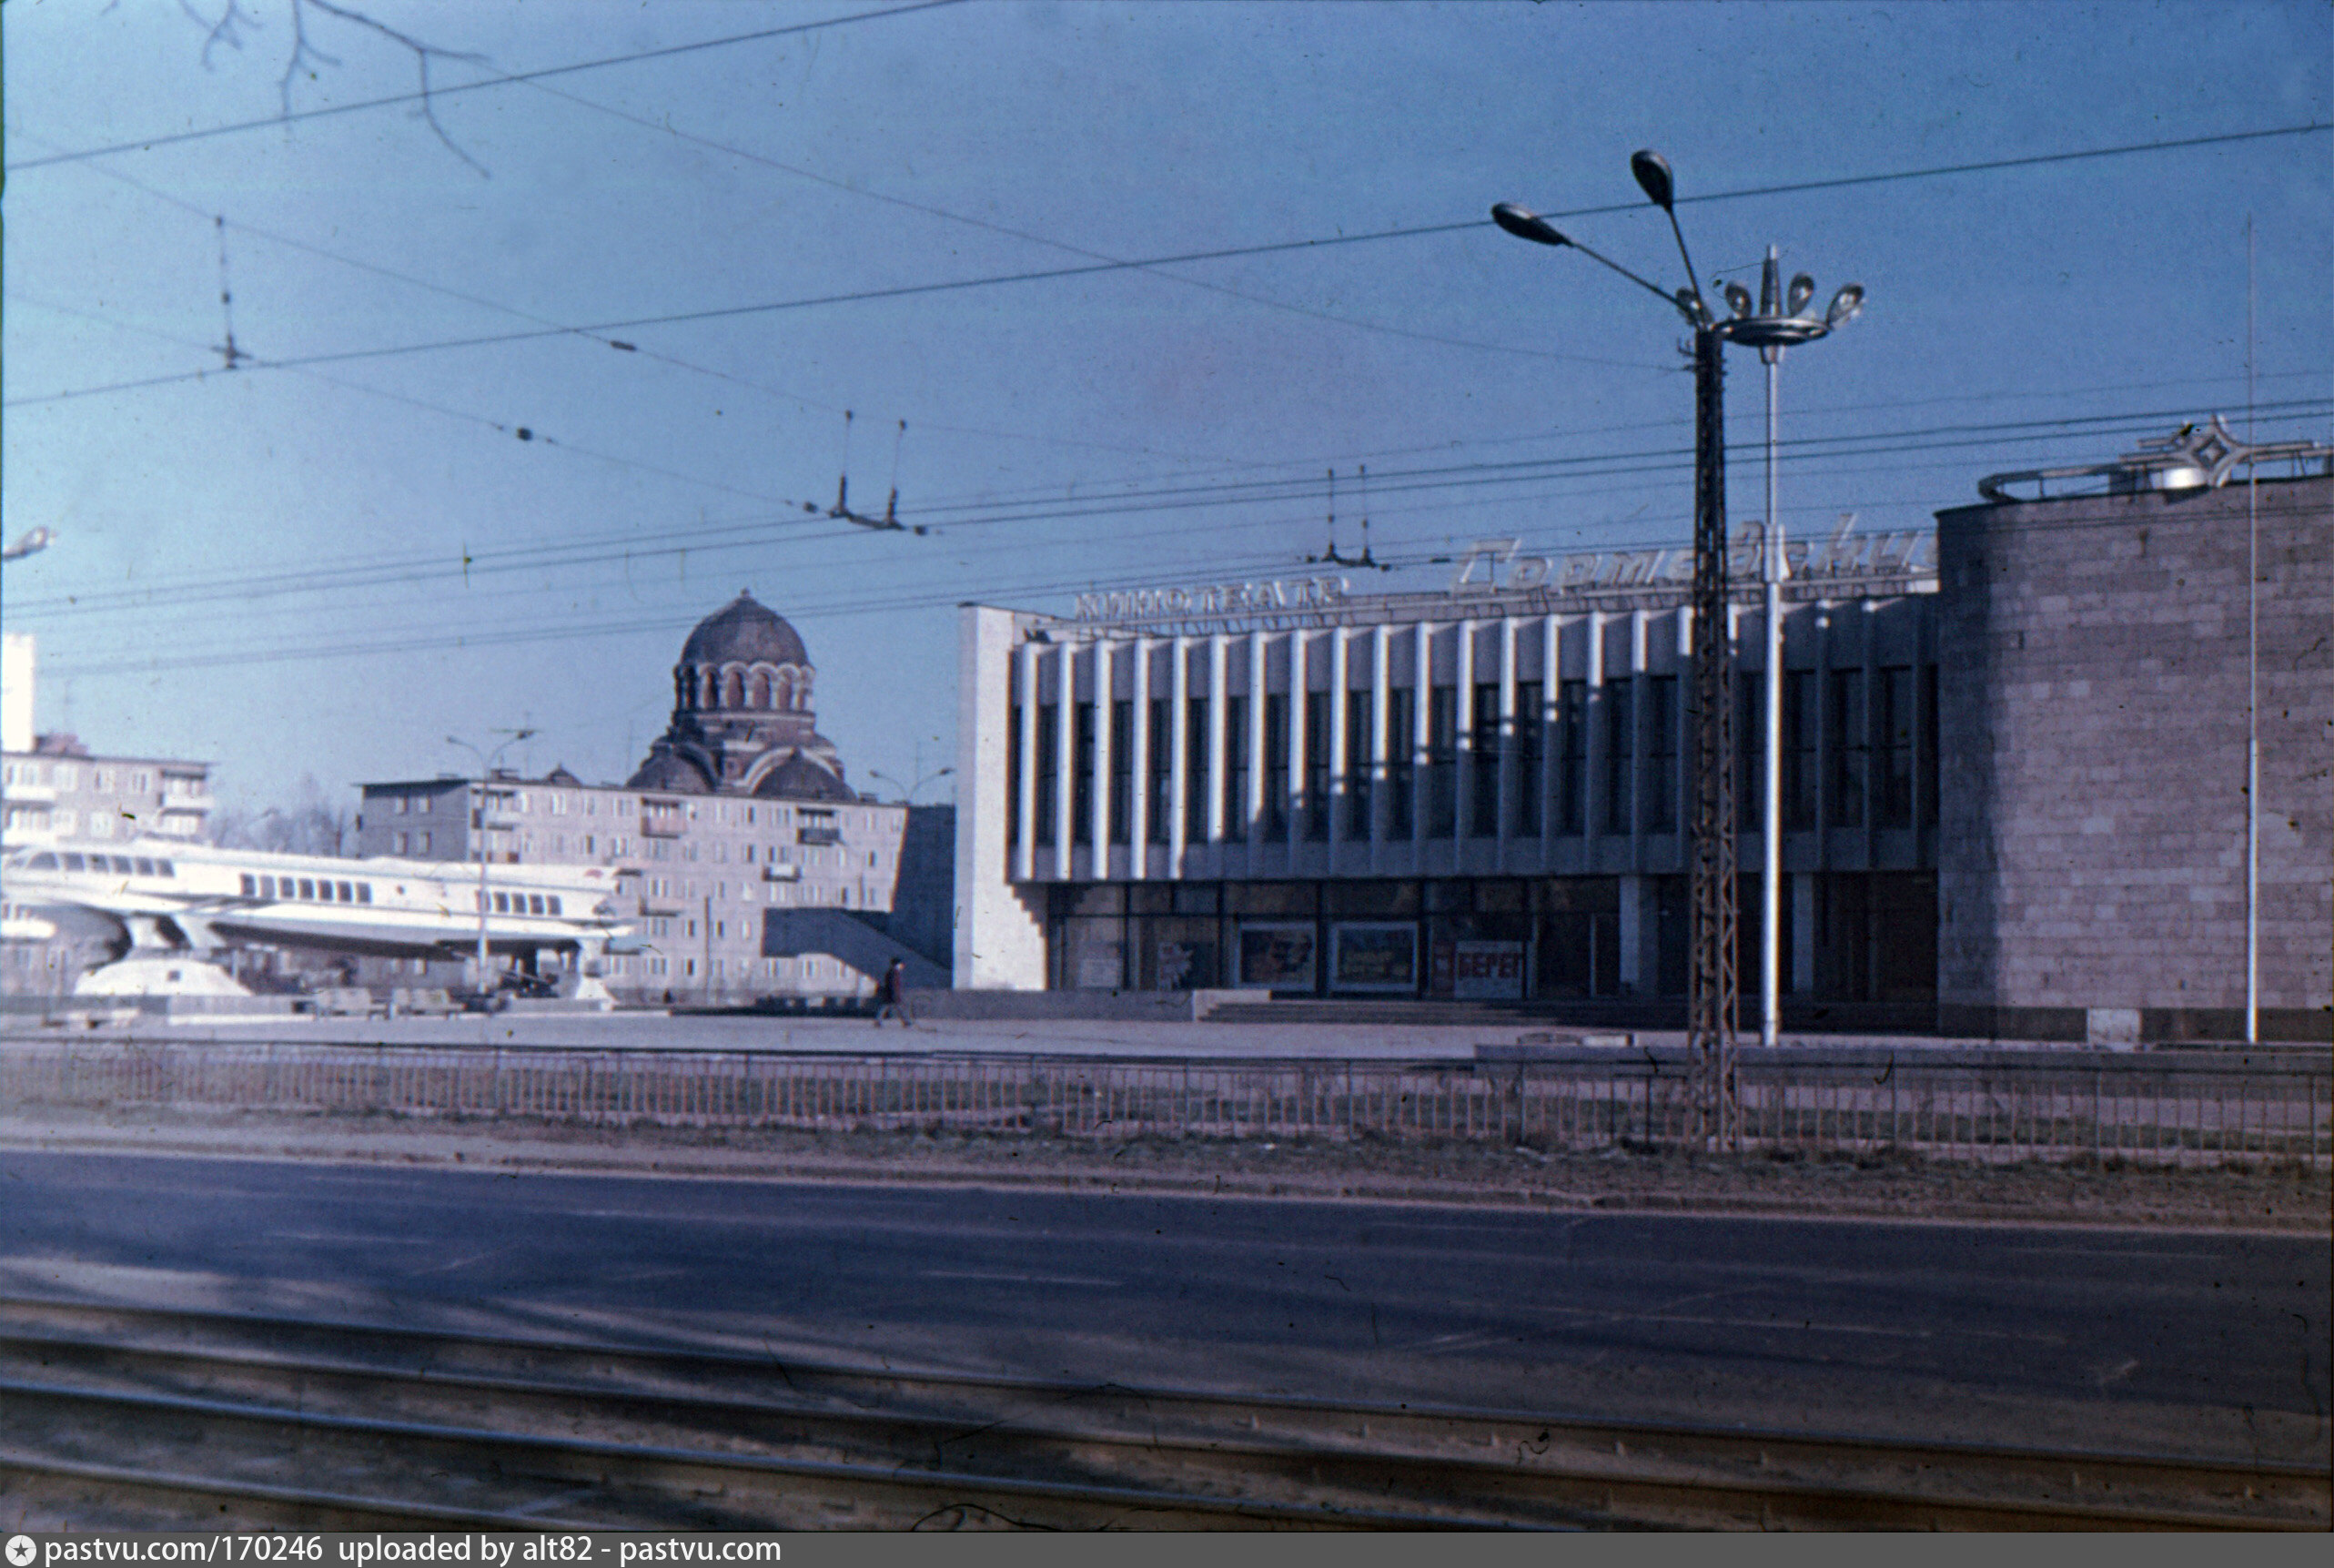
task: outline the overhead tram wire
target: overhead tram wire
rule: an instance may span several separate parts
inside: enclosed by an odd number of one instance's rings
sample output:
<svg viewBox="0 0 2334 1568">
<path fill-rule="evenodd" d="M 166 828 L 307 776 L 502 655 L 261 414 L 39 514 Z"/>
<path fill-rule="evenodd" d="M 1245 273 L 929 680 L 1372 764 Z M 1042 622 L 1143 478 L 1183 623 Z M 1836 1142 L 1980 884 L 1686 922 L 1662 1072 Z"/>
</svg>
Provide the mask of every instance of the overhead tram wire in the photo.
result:
<svg viewBox="0 0 2334 1568">
<path fill-rule="evenodd" d="M 2072 419 L 1935 427 L 1929 431 L 1873 433 L 1840 438 L 1804 438 L 1784 444 L 1794 464 L 1831 458 L 1882 455 L 1894 460 L 1880 471 L 1905 470 L 1906 453 L 2062 440 L 2073 435 L 2151 434 L 2181 411 L 2151 410 Z M 1372 477 L 1379 493 L 1452 491 L 1682 471 L 1691 453 L 1682 450 L 1400 470 Z M 19 615 L 48 612 L 87 613 L 276 593 L 316 592 L 398 582 L 399 567 L 351 568 L 346 575 L 308 569 L 294 574 L 239 578 L 159 592 L 153 588 L 17 602 Z M 1192 487 L 1137 502 L 1122 497 L 1109 502 L 985 517 L 957 517 L 943 525 L 954 529 L 1133 517 L 1222 507 L 1304 503 L 1313 491 L 1308 484 L 1275 481 L 1270 486 Z M 683 532 L 604 536 L 598 554 L 569 554 L 588 541 L 519 546 L 471 556 L 471 570 L 530 570 L 638 558 L 704 548 L 722 534 L 758 531 L 786 516 L 727 521 Z M 2267 405 L 2282 420 L 2315 418 L 2328 404 L 2315 400 Z M 435 577 L 451 572 L 442 556 L 413 563 Z M 807 536 L 807 541 L 850 537 L 856 530 Z M 1964 439 L 1916 441 L 1914 437 L 1955 434 Z M 2107 420 L 2121 427 L 2070 430 L 2069 425 L 2099 426 Z M 1268 518 L 1246 526 L 1278 527 L 1281 520 Z M 777 542 L 759 536 L 747 543 Z"/>
<path fill-rule="evenodd" d="M 403 106 L 443 97 L 832 29 L 864 22 L 888 20 L 953 6 L 962 0 L 916 0 L 910 4 L 711 39 L 488 77 L 339 105 L 330 105 L 209 127 L 163 134 L 9 163 L 5 171 L 11 174 L 258 130 L 276 129 L 309 120 L 360 113 L 377 108 Z"/>
<path fill-rule="evenodd" d="M 651 361 L 753 391 L 808 410 L 833 414 L 841 409 L 805 395 L 689 360 L 652 347 L 633 344 L 572 327 L 516 307 L 217 214 L 113 167 L 95 163 L 85 166 L 89 172 L 123 185 L 164 204 L 235 231 L 298 252 L 473 306 L 549 328 Z M 1117 452 L 1194 465 L 1224 464 L 1228 460 L 1062 437 L 924 420 L 930 428 L 979 437 Z M 20 138 L 51 146 L 56 145 L 30 133 L 17 132 Z"/>
<path fill-rule="evenodd" d="M 309 368 L 289 368 L 291 373 L 360 395 L 384 400 L 484 428 L 518 440 L 702 488 L 798 511 L 812 504 L 799 498 L 779 497 L 587 447 L 513 420 L 500 420 L 421 398 L 335 377 Z M 204 347 L 184 339 L 109 317 L 25 295 L 13 293 L 8 297 L 36 308 L 75 317 L 126 332 L 192 349 Z M 243 364 L 267 366 L 272 362 L 237 348 L 234 357 Z"/>
<path fill-rule="evenodd" d="M 1172 255 L 838 292 L 793 299 L 721 307 L 521 332 L 476 335 L 276 359 L 268 368 L 285 369 L 513 343 L 561 336 L 634 331 L 645 327 L 697 324 L 762 314 L 926 297 L 965 290 L 1100 276 L 1160 267 L 1275 255 L 1471 231 L 1490 227 L 1490 219 L 1471 217 L 1466 220 L 1179 253 Z M 1955 176 L 2319 133 L 2334 128 L 2334 122 L 2311 122 L 2292 126 L 2136 144 L 1710 193 L 1680 200 L 1708 203 Z M 207 370 L 11 400 L 2 407 L 25 407 L 207 378 Z M 1613 204 L 1545 213 L 1551 219 L 1638 210 L 1634 206 Z"/>
<path fill-rule="evenodd" d="M 917 600 L 876 600 L 875 608 L 895 603 L 897 607 L 942 607 L 962 602 L 968 592 L 982 595 L 1033 595 L 1090 586 L 1086 580 L 1069 583 L 970 583 L 960 576 L 950 576 L 946 582 Z M 1190 562 L 1190 581 L 1215 581 L 1222 574 L 1243 574 L 1253 567 L 1267 572 L 1301 572 L 1297 557 L 1278 548 L 1242 558 L 1232 558 L 1228 555 L 1213 555 L 1205 562 Z M 1579 553 L 1582 551 L 1642 551 L 1673 546 L 1677 540 L 1665 532 L 1662 536 L 1639 539 L 1581 539 L 1574 543 L 1553 541 L 1543 534 L 1526 544 L 1530 553 Z M 1177 527 L 1171 537 L 1184 542 L 1205 534 L 1278 534 L 1288 527 L 1308 521 L 1306 511 L 1291 511 L 1284 516 L 1256 518 L 1205 527 Z M 1432 541 L 1396 541 L 1396 551 L 1401 551 L 1392 564 L 1430 564 L 1437 560 L 1449 560 L 1467 537 L 1473 537 L 1480 530 L 1471 530 L 1464 538 L 1453 533 Z M 1938 505 L 1934 496 L 1903 501 L 1874 501 L 1844 497 L 1836 502 L 1793 508 L 1794 513 L 1831 513 L 1840 504 L 1850 504 L 1857 509 L 1870 509 L 1874 506 L 1912 506 L 1925 514 Z M 681 553 L 710 555 L 745 549 L 769 549 L 762 543 L 749 539 L 720 546 L 703 546 L 669 551 L 638 551 L 630 557 L 641 560 Z M 490 600 L 518 600 L 518 596 L 539 601 L 542 592 L 525 587 L 525 591 L 488 591 L 462 596 L 465 610 Z M 1466 505 L 1469 501 L 1435 501 L 1419 506 L 1395 506 L 1379 511 L 1389 515 L 1445 511 Z M 970 551 L 972 555 L 1027 555 L 1027 546 L 1018 541 L 998 541 Z M 273 663 L 288 653 L 270 653 L 267 651 L 228 651 L 215 656 L 215 663 L 235 663 L 247 655 L 263 663 Z M 838 613 L 857 611 L 854 604 L 841 604 L 823 599 L 823 606 Z M 456 642 L 477 639 L 475 628 L 466 628 L 460 632 L 447 634 Z M 1163 567 L 1152 567 L 1142 574 L 1138 583 L 1157 580 Z M 501 568 L 501 572 L 542 570 L 520 562 Z M 248 611 L 234 615 L 239 625 L 248 625 L 252 619 Z M 1923 516 L 1906 525 L 1925 531 L 1929 520 Z M 569 588 L 560 592 L 588 592 L 591 588 Z M 1929 464 L 1933 467 L 1965 468 L 1965 464 Z M 847 537 L 847 532 L 834 532 L 830 539 Z M 1896 532 L 1884 525 L 1878 532 Z M 392 651 L 386 643 L 378 651 Z M 82 672 L 77 665 L 73 665 L 74 672 Z M 1887 471 L 1897 471 L 1894 466 Z M 450 571 L 440 576 L 450 576 Z"/>
<path fill-rule="evenodd" d="M 1463 441 L 1284 460 L 1269 463 L 1238 463 L 1221 458 L 1156 451 L 1152 449 L 951 424 L 935 420 L 925 421 L 930 428 L 982 437 L 1125 452 L 1164 459 L 1187 465 L 1204 465 L 1233 470 L 1317 466 L 1320 463 L 1367 460 L 1491 445 L 1511 445 L 1532 440 L 1661 428 L 1682 428 L 1691 421 L 1683 418 L 1500 438 L 1480 438 Z M 561 326 L 558 322 L 505 304 L 236 220 L 229 219 L 159 189 L 117 169 L 92 164 L 89 170 L 193 216 L 220 223 L 238 232 L 362 271 L 547 327 Z M 973 217 L 873 192 L 856 192 L 855 188 L 804 169 L 631 116 L 549 88 L 540 89 L 675 136 L 771 166 L 783 171 L 884 202 L 1046 245 L 1057 243 Z M 1852 405 L 1818 406 L 1803 411 L 1810 415 L 1976 401 L 2026 400 L 2125 390 L 2154 389 L 2170 386 L 2208 384 L 2206 379 L 2185 381 L 2132 382 L 2042 391 L 2010 390 Z M 839 407 L 742 376 L 702 365 L 652 349 L 624 343 L 621 348 L 644 359 L 755 391 L 802 408 L 830 413 L 840 411 Z M 2327 379 L 2327 371 L 2275 372 L 2257 379 L 2276 380 L 2309 378 Z M 576 335 L 605 346 L 618 347 L 614 340 L 576 329 Z M 53 147 L 42 137 L 20 131 L 20 137 Z M 957 498 L 942 497 L 930 504 L 953 505 Z M 1048 486 L 1034 493 L 1048 497 L 1059 486 Z M 1270 305 L 1263 297 L 1240 296 Z M 2242 381 L 2242 377 L 2218 379 Z M 1113 481 L 1092 481 L 1106 486 Z M 108 319 L 90 314 L 89 319 Z M 50 305 L 51 309 L 66 309 L 70 308 Z"/>
</svg>

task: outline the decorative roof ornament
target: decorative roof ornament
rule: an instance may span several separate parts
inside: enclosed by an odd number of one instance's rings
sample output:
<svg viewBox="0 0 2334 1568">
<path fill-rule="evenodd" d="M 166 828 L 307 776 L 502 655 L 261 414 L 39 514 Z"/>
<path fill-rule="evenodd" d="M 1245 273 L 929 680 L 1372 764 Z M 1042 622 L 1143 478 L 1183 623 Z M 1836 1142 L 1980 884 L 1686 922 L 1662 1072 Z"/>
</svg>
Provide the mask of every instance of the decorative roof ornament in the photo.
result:
<svg viewBox="0 0 2334 1568">
<path fill-rule="evenodd" d="M 2318 460 L 2334 473 L 2334 447 L 2310 440 L 2249 445 L 2232 435 L 2218 412 L 2203 426 L 2189 421 L 2167 437 L 2141 440 L 2136 450 L 2107 463 L 2013 471 L 1991 475 L 1978 481 L 1979 493 L 1989 501 L 2006 503 L 2048 499 L 2047 483 L 2054 480 L 2107 478 L 2108 495 L 2224 487 L 2238 468 L 2278 461 L 2293 461 L 2298 474 L 2302 464 Z M 2032 497 L 2011 494 L 2006 487 L 2030 481 L 2037 486 Z"/>
</svg>

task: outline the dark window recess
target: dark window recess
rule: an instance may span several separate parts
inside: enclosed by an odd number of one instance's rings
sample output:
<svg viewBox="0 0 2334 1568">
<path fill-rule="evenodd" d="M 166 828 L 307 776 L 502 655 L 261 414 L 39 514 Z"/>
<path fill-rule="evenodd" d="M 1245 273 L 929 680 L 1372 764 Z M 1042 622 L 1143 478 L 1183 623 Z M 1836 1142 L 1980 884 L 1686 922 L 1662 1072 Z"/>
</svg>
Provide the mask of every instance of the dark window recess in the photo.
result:
<svg viewBox="0 0 2334 1568">
<path fill-rule="evenodd" d="M 1560 766 L 1557 800 L 1559 833 L 1568 835 L 1580 835 L 1585 832 L 1588 721 L 1587 683 L 1583 679 L 1560 681 L 1557 718 Z"/>
<path fill-rule="evenodd" d="M 1679 776 L 1678 761 L 1678 677 L 1669 675 L 1653 677 L 1647 682 L 1647 718 L 1646 826 L 1649 831 L 1667 832 L 1676 830 Z"/>
<path fill-rule="evenodd" d="M 1500 775 L 1503 764 L 1499 683 L 1477 683 L 1473 689 L 1470 744 L 1472 754 L 1469 835 L 1491 838 L 1497 835 Z"/>
<path fill-rule="evenodd" d="M 1609 834 L 1629 834 L 1632 827 L 1632 789 L 1634 768 L 1635 703 L 1633 681 L 1624 677 L 1605 682 L 1600 689 L 1604 713 L 1604 829 Z"/>
<path fill-rule="evenodd" d="M 1119 699 L 1110 703 L 1110 779 L 1108 841 L 1116 845 L 1129 843 L 1133 798 L 1133 703 Z"/>
<path fill-rule="evenodd" d="M 1915 708 L 1915 675 L 1911 666 L 1891 666 L 1876 671 L 1875 704 L 1875 825 L 1885 828 L 1911 827 L 1914 818 L 1915 743 L 1916 718 Z"/>
<path fill-rule="evenodd" d="M 1820 773 L 1818 746 L 1820 731 L 1817 709 L 1817 672 L 1785 670 L 1783 695 L 1784 826 L 1792 830 L 1809 830 L 1817 826 Z"/>
<path fill-rule="evenodd" d="M 1389 838 L 1408 839 L 1414 835 L 1416 781 L 1415 693 L 1412 688 L 1390 688 L 1385 718 L 1386 749 L 1389 761 Z"/>
<path fill-rule="evenodd" d="M 1021 744 L 1024 718 L 1024 705 L 1016 703 L 1009 706 L 1007 713 L 1005 794 L 1006 841 L 1009 847 L 1020 845 L 1022 831 L 1021 788 L 1022 770 Z"/>
<path fill-rule="evenodd" d="M 1835 827 L 1857 827 L 1864 824 L 1868 752 L 1864 672 L 1858 668 L 1831 671 L 1826 729 L 1831 756 L 1829 824 Z"/>
<path fill-rule="evenodd" d="M 1248 699 L 1242 695 L 1225 698 L 1224 835 L 1228 842 L 1245 842 L 1248 836 L 1248 794 L 1250 737 L 1248 722 Z"/>
<path fill-rule="evenodd" d="M 1305 792 L 1302 806 L 1303 836 L 1308 842 L 1323 842 L 1329 837 L 1329 795 L 1331 771 L 1329 721 L 1333 693 L 1307 692 L 1304 695 Z"/>
<path fill-rule="evenodd" d="M 1519 682 L 1516 688 L 1516 711 L 1513 830 L 1518 836 L 1535 837 L 1541 835 L 1544 790 L 1542 764 L 1546 723 L 1542 683 Z"/>
<path fill-rule="evenodd" d="M 1430 689 L 1427 808 L 1428 819 L 1426 836 L 1440 839 L 1453 836 L 1456 825 L 1457 687 L 1440 684 Z"/>
<path fill-rule="evenodd" d="M 1932 826 L 1938 822 L 1940 814 L 1940 771 L 1938 685 L 1938 666 L 1930 663 L 1921 668 L 1919 782 L 1918 786 L 1920 821 Z"/>
<path fill-rule="evenodd" d="M 1036 709 L 1036 781 L 1034 810 L 1034 834 L 1036 844 L 1050 846 L 1056 843 L 1058 789 L 1059 704 L 1041 703 Z"/>
<path fill-rule="evenodd" d="M 1172 699 L 1153 698 L 1148 703 L 1147 729 L 1148 766 L 1147 837 L 1149 843 L 1161 845 L 1169 842 L 1171 815 L 1175 804 L 1172 794 Z"/>
<path fill-rule="evenodd" d="M 1187 700 L 1186 804 L 1186 841 L 1192 844 L 1208 843 L 1207 812 L 1210 754 L 1209 703 L 1207 698 L 1190 698 Z"/>
<path fill-rule="evenodd" d="M 1763 745 L 1764 673 L 1756 671 L 1738 671 L 1735 685 L 1735 719 L 1734 729 L 1736 813 L 1739 830 L 1744 833 L 1759 832 L 1763 828 Z"/>
<path fill-rule="evenodd" d="M 1092 845 L 1097 737 L 1096 706 L 1092 701 L 1074 704 L 1073 800 L 1072 842 L 1076 845 Z"/>
<path fill-rule="evenodd" d="M 1268 693 L 1264 700 L 1265 738 L 1264 819 L 1263 840 L 1269 843 L 1286 843 L 1288 832 L 1288 800 L 1290 778 L 1289 699 L 1288 693 Z"/>
<path fill-rule="evenodd" d="M 1367 842 L 1371 836 L 1371 815 L 1373 794 L 1373 693 L 1366 689 L 1347 692 L 1344 824 L 1341 835 L 1348 842 Z"/>
</svg>

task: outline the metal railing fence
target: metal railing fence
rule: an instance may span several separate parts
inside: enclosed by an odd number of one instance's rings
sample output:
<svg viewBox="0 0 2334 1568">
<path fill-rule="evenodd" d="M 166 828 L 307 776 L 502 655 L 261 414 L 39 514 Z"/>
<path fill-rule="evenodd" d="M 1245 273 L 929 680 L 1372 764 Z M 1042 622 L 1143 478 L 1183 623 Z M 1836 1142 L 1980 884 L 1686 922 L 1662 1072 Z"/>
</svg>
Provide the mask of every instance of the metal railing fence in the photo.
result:
<svg viewBox="0 0 2334 1568">
<path fill-rule="evenodd" d="M 193 1108 L 338 1115 L 381 1114 L 721 1128 L 923 1128 L 1095 1138 L 1152 1136 L 1462 1139 L 1583 1151 L 1622 1144 L 1682 1147 L 1692 1139 L 1692 1113 L 1682 1060 L 1406 1063 L 1369 1060 L 1175 1061 L 1008 1056 L 862 1056 L 520 1048 L 148 1042 L 42 1042 L 0 1047 L 0 1115 L 56 1108 Z M 1812 1152 L 1900 1150 L 1972 1162 L 2094 1158 L 2182 1166 L 2268 1160 L 2326 1169 L 2334 1159 L 2334 1079 L 2326 1062 L 2153 1065 L 2145 1057 L 1967 1063 L 1897 1058 L 1884 1070 L 1807 1052 L 1743 1060 L 1738 1082 L 1745 1147 Z"/>
</svg>

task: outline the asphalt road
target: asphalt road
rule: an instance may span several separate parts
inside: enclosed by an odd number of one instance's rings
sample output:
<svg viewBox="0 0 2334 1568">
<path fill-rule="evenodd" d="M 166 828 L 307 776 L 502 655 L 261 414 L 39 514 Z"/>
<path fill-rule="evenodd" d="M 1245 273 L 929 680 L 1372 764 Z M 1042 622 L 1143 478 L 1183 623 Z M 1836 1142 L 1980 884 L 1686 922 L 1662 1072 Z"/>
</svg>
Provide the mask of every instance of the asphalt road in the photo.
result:
<svg viewBox="0 0 2334 1568">
<path fill-rule="evenodd" d="M 246 1161 L 13 1153 L 0 1155 L 0 1291 L 755 1350 L 773 1355 L 1042 1376 L 1979 1440 L 2319 1460 L 2327 1455 L 2329 1243 L 2320 1237 L 1692 1217 L 1578 1217 L 1434 1208 L 396 1170 Z"/>
</svg>

